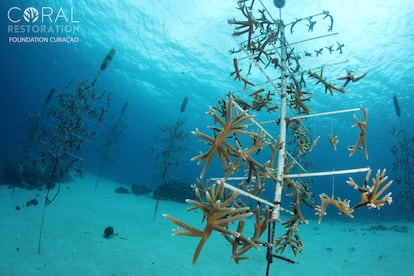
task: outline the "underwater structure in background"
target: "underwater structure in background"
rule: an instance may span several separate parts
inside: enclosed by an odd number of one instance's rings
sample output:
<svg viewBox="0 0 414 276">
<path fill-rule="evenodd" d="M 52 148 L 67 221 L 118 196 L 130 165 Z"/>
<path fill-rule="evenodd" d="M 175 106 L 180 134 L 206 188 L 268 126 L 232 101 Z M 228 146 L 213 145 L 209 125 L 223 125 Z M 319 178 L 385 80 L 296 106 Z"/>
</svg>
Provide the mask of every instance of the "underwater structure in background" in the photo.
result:
<svg viewBox="0 0 414 276">
<path fill-rule="evenodd" d="M 96 85 L 99 76 L 108 66 L 116 53 L 113 47 L 105 57 L 97 74 L 93 81 L 84 80 L 77 83 L 72 81 L 59 91 L 52 88 L 45 99 L 43 108 L 37 115 L 28 117 L 24 140 L 15 157 L 3 167 L 3 176 L 13 188 L 18 187 L 29 189 L 46 189 L 46 193 L 42 215 L 38 246 L 38 255 L 40 252 L 46 207 L 50 205 L 57 197 L 60 191 L 61 183 L 73 176 L 83 176 L 85 156 L 89 154 L 89 150 L 94 146 L 100 132 L 104 130 L 102 126 L 110 127 L 112 135 L 106 136 L 107 140 L 102 149 L 107 150 L 105 157 L 108 158 L 108 146 L 118 141 L 118 134 L 122 125 L 120 116 L 115 124 L 111 125 L 110 120 L 107 115 L 112 103 L 112 93 L 106 89 L 101 88 Z M 125 112 L 127 104 L 123 106 L 121 116 Z"/>
<path fill-rule="evenodd" d="M 326 26 L 327 34 L 313 39 L 337 35 L 333 31 L 334 17 L 327 11 L 296 20 L 287 24 L 282 21 L 282 9 L 286 1 L 273 1 L 279 12 L 279 20 L 274 18 L 262 1 L 248 0 L 237 2 L 241 19 L 231 18 L 227 22 L 234 27 L 233 35 L 238 41 L 238 48 L 231 49 L 234 70 L 230 75 L 231 79 L 240 83 L 240 90 L 230 92 L 207 112 L 215 124 L 207 127 L 208 132 L 197 129 L 193 132 L 208 148 L 191 159 L 203 166 L 197 183 L 194 187 L 195 199 L 186 200 L 191 206 L 188 211 L 200 209 L 203 214 L 204 229 L 198 229 L 167 214 L 163 216 L 176 225 L 172 235 L 198 237 L 200 241 L 194 252 L 192 263 L 195 264 L 210 235 L 215 231 L 224 236 L 224 242 L 229 244 L 231 249 L 230 255 L 236 263 L 249 258 L 247 253 L 251 248 L 266 247 L 266 276 L 270 271 L 270 266 L 274 259 L 295 263 L 291 256 L 301 252 L 304 244 L 298 229 L 308 222 L 302 213 L 302 207 L 309 204 L 312 194 L 311 187 L 302 179 L 330 175 L 365 173 L 365 177 L 359 181 L 349 177 L 347 182 L 360 196 L 359 202 L 352 202 L 336 195 L 329 189 L 330 196 L 325 193 L 319 194 L 319 204 L 313 207 L 320 223 L 326 213 L 327 206 L 331 205 L 344 215 L 353 218 L 358 208 L 379 208 L 392 202 L 391 193 L 387 191 L 392 183 L 386 175 L 386 170 L 379 170 L 371 177 L 371 168 L 346 168 L 332 171 L 308 172 L 301 162 L 317 145 L 320 136 L 310 134 L 305 119 L 323 116 L 332 116 L 343 113 L 354 113 L 350 129 L 356 128 L 356 143 L 348 146 L 349 158 L 356 154 L 362 154 L 368 159 L 366 137 L 368 122 L 368 110 L 362 106 L 351 109 L 312 113 L 309 103 L 315 91 L 321 90 L 331 96 L 344 96 L 347 87 L 363 79 L 367 73 L 357 74 L 348 69 L 344 75 L 333 77 L 328 73 L 331 67 L 346 63 L 342 61 L 305 69 L 302 64 L 308 58 L 331 52 L 342 54 L 344 44 L 328 45 L 323 48 L 306 50 L 303 55 L 296 52 L 295 47 L 286 40 L 286 32 L 294 33 L 298 28 L 305 28 L 310 33 L 320 26 Z M 223 174 L 207 178 L 209 166 L 218 159 L 221 164 Z M 340 139 L 333 132 L 328 138 L 334 151 Z M 274 198 L 266 198 L 265 189 L 274 191 Z M 269 113 L 275 119 L 260 121 L 260 117 L 269 117 Z M 362 118 L 355 113 L 362 112 Z M 245 219 L 253 216 L 252 220 Z"/>
<path fill-rule="evenodd" d="M 393 101 L 396 117 L 397 115 L 399 124 L 394 125 L 391 129 L 390 132 L 393 137 L 394 144 L 392 145 L 390 149 L 394 159 L 392 170 L 394 176 L 395 182 L 398 186 L 398 193 L 395 197 L 397 203 L 409 209 L 414 209 L 414 136 L 410 130 L 406 129 L 401 126 L 401 110 L 398 98 L 394 93 L 393 97 Z"/>
<path fill-rule="evenodd" d="M 414 209 L 414 136 L 410 134 L 408 130 L 395 126 L 391 129 L 391 133 L 394 137 L 394 143 L 391 147 L 391 151 L 394 157 L 393 167 L 392 169 L 395 181 L 399 187 L 399 194 L 396 195 L 396 200 L 397 204 L 401 204 L 410 209 Z"/>
<path fill-rule="evenodd" d="M 16 155 L 3 167 L 3 176 L 11 186 L 29 189 L 40 189 L 45 187 L 49 190 L 54 188 L 56 184 L 63 182 L 69 178 L 73 171 L 78 177 L 83 175 L 84 156 L 89 153 L 88 151 L 96 140 L 102 125 L 110 127 L 110 120 L 107 115 L 112 103 L 112 92 L 97 86 L 96 82 L 102 71 L 107 68 L 115 53 L 115 49 L 111 49 L 103 61 L 97 75 L 92 82 L 85 80 L 78 82 L 70 81 L 61 89 L 52 88 L 46 97 L 41 111 L 34 115 L 27 115 L 23 131 L 25 135 L 21 141 L 21 145 L 16 151 Z"/>
<path fill-rule="evenodd" d="M 190 184 L 182 180 L 176 175 L 171 174 L 181 165 L 179 164 L 183 162 L 182 154 L 188 150 L 187 144 L 189 136 L 184 127 L 185 123 L 185 119 L 183 116 L 187 106 L 189 98 L 185 96 L 182 101 L 180 108 L 180 114 L 178 119 L 172 124 L 163 125 L 159 127 L 160 131 L 159 135 L 155 137 L 157 144 L 151 147 L 156 177 L 161 182 L 153 191 L 153 196 L 156 200 L 156 204 L 154 212 L 153 220 L 155 220 L 157 209 L 158 211 L 159 200 L 171 200 L 181 202 L 188 198 L 193 198 L 193 192 Z"/>
<path fill-rule="evenodd" d="M 188 135 L 184 128 L 185 118 L 183 118 L 183 114 L 185 111 L 188 100 L 188 96 L 183 98 L 183 100 L 180 109 L 180 117 L 173 123 L 159 126 L 160 134 L 154 138 L 157 142 L 157 145 L 150 147 L 155 161 L 154 168 L 155 166 L 155 173 L 163 182 L 168 177 L 175 168 L 179 167 L 180 162 L 179 155 L 188 149 L 187 148 L 186 143 L 188 139 Z"/>
<path fill-rule="evenodd" d="M 116 151 L 115 147 L 119 144 L 120 140 L 123 135 L 123 131 L 128 127 L 123 121 L 123 117 L 128 107 L 128 102 L 126 101 L 123 105 L 120 113 L 117 118 L 115 122 L 108 120 L 107 124 L 107 128 L 106 128 L 104 133 L 102 133 L 103 138 L 103 142 L 101 147 L 99 148 L 99 152 L 101 160 L 98 174 L 94 189 L 95 194 L 101 177 L 104 170 L 105 164 L 112 160 L 112 158 L 116 155 Z"/>
</svg>

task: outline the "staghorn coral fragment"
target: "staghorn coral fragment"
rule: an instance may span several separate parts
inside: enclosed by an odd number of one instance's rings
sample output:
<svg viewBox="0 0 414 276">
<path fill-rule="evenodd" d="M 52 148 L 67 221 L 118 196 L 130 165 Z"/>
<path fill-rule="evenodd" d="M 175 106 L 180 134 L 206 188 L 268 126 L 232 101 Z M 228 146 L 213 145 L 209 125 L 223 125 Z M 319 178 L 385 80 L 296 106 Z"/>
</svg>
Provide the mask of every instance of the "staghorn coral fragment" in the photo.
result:
<svg viewBox="0 0 414 276">
<path fill-rule="evenodd" d="M 338 197 L 336 200 L 333 195 L 329 197 L 324 193 L 323 193 L 319 195 L 319 196 L 321 200 L 321 205 L 316 207 L 315 210 L 317 211 L 316 213 L 319 217 L 318 224 L 322 221 L 323 216 L 327 215 L 326 209 L 329 204 L 333 205 L 338 209 L 340 213 L 352 218 L 354 217 L 352 213 L 353 213 L 354 209 L 350 208 L 350 200 L 342 200 Z"/>
<path fill-rule="evenodd" d="M 332 148 L 336 151 L 337 149 L 337 145 L 339 142 L 339 140 L 337 136 L 335 136 L 329 135 L 328 138 L 331 144 Z"/>
<path fill-rule="evenodd" d="M 295 110 L 298 114 L 309 114 L 311 111 L 310 107 L 309 107 L 304 103 L 311 101 L 312 97 L 310 96 L 312 93 L 307 91 L 303 91 L 301 82 L 297 80 L 296 79 L 294 74 L 291 74 L 290 78 L 291 78 L 293 82 L 288 86 L 288 90 L 287 91 L 288 95 L 290 95 L 291 99 L 289 99 L 289 103 Z"/>
<path fill-rule="evenodd" d="M 248 127 L 242 123 L 252 118 L 252 116 L 248 115 L 246 111 L 239 113 L 233 105 L 233 98 L 230 96 L 223 108 L 223 114 L 225 114 L 225 121 L 221 118 L 211 106 L 207 114 L 211 115 L 213 118 L 221 127 L 215 128 L 217 133 L 214 137 L 208 135 L 201 132 L 197 129 L 191 133 L 205 140 L 204 143 L 211 145 L 209 150 L 196 156 L 191 159 L 193 161 L 198 161 L 198 164 L 205 162 L 204 166 L 200 174 L 200 178 L 203 178 L 207 171 L 215 155 L 217 154 L 221 160 L 223 169 L 226 169 L 230 160 L 230 153 L 238 151 L 226 140 L 232 134 L 240 134 L 250 136 L 257 135 L 254 133 L 243 130 Z"/>
<path fill-rule="evenodd" d="M 332 97 L 333 95 L 333 91 L 337 91 L 341 93 L 345 93 L 345 88 L 343 87 L 338 87 L 333 84 L 329 83 L 323 76 L 323 67 L 321 67 L 321 70 L 319 75 L 309 70 L 308 73 L 310 78 L 316 79 L 318 81 L 314 84 L 317 85 L 320 83 L 322 83 L 325 87 L 325 93 L 328 92 L 329 92 Z"/>
<path fill-rule="evenodd" d="M 368 72 L 366 72 L 360 76 L 359 77 L 355 77 L 354 75 L 354 71 L 350 70 L 348 70 L 346 76 L 337 78 L 337 80 L 345 80 L 344 84 L 342 86 L 344 89 L 352 80 L 352 82 L 356 82 L 360 80 L 366 76 Z"/>
<path fill-rule="evenodd" d="M 204 195 L 205 200 L 202 199 L 201 194 L 197 187 L 195 188 L 197 200 L 193 200 L 187 199 L 186 202 L 194 206 L 191 210 L 197 209 L 197 208 L 202 210 L 207 222 L 206 226 L 202 231 L 190 226 L 185 223 L 166 214 L 163 215 L 164 217 L 185 230 L 178 229 L 173 229 L 173 236 L 184 236 L 201 237 L 198 245 L 194 253 L 192 264 L 195 264 L 204 245 L 214 230 L 225 235 L 231 235 L 237 238 L 241 238 L 241 233 L 235 232 L 228 229 L 228 224 L 231 222 L 240 221 L 254 214 L 249 211 L 249 207 L 231 207 L 231 203 L 237 198 L 238 194 L 237 192 L 232 192 L 227 199 L 224 195 L 224 181 L 221 180 L 211 186 L 205 190 Z"/>
<path fill-rule="evenodd" d="M 260 209 L 260 205 L 257 205 L 255 212 L 254 232 L 253 237 L 249 239 L 242 235 L 238 236 L 231 235 L 235 237 L 232 239 L 229 235 L 225 235 L 225 238 L 229 241 L 232 246 L 232 254 L 231 258 L 238 264 L 240 260 L 246 260 L 251 258 L 243 255 L 247 252 L 252 248 L 257 248 L 264 243 L 259 241 L 259 239 L 266 230 L 270 221 L 270 210 L 266 207 L 264 216 L 262 216 Z M 240 220 L 238 224 L 237 231 L 238 233 L 242 233 L 244 228 L 245 222 L 244 220 Z"/>
<path fill-rule="evenodd" d="M 347 183 L 355 189 L 361 193 L 361 201 L 351 209 L 357 209 L 361 207 L 366 206 L 369 208 L 375 208 L 379 209 L 385 204 L 391 204 L 392 202 L 391 192 L 389 192 L 380 198 L 388 188 L 392 185 L 393 181 L 389 181 L 379 189 L 381 185 L 387 181 L 388 177 L 389 176 L 385 176 L 386 170 L 385 168 L 382 172 L 379 169 L 377 172 L 375 178 L 372 179 L 373 185 L 371 186 L 368 185 L 369 181 L 369 177 L 371 173 L 371 170 L 368 170 L 364 183 L 360 186 L 350 177 Z"/>
<path fill-rule="evenodd" d="M 173 231 L 174 233 L 171 235 L 176 236 L 182 235 L 185 236 L 191 236 L 198 237 L 202 235 L 202 231 L 190 226 L 179 220 L 174 218 L 175 217 L 170 216 L 167 214 L 163 214 L 163 217 L 169 220 L 178 226 L 179 226 L 187 230 L 188 231 L 184 231 L 178 228 L 174 228 Z"/>
<path fill-rule="evenodd" d="M 320 138 L 320 136 L 317 136 L 312 143 L 309 149 L 309 152 L 311 152 L 316 146 Z"/>
<path fill-rule="evenodd" d="M 233 60 L 234 70 L 235 68 L 234 75 L 235 75 L 234 80 L 238 80 L 241 81 L 241 77 L 240 72 L 241 71 L 238 66 L 238 62 L 237 58 L 234 58 Z"/>
<path fill-rule="evenodd" d="M 229 24 L 232 24 L 237 25 L 234 32 L 233 31 L 233 36 L 238 36 L 242 35 L 246 33 L 248 34 L 248 39 L 247 41 L 248 49 L 251 49 L 252 43 L 252 36 L 256 28 L 260 26 L 259 22 L 255 19 L 252 13 L 248 8 L 248 7 L 240 3 L 238 8 L 246 18 L 248 20 L 236 20 L 235 18 L 227 20 Z"/>
<path fill-rule="evenodd" d="M 360 135 L 356 143 L 352 146 L 348 146 L 348 150 L 350 151 L 349 157 L 351 157 L 360 147 L 361 146 L 364 152 L 364 154 L 367 160 L 368 160 L 368 154 L 366 142 L 366 135 L 367 127 L 368 113 L 367 109 L 362 106 L 361 107 L 362 112 L 363 110 L 364 120 L 361 122 L 355 114 L 353 117 L 356 123 L 351 127 L 357 127 L 357 125 L 360 129 Z"/>
<path fill-rule="evenodd" d="M 232 244 L 232 255 L 231 257 L 238 265 L 241 260 L 245 260 L 250 259 L 250 257 L 242 256 L 241 255 L 245 252 L 240 253 L 239 251 L 238 253 L 238 247 L 240 243 L 241 242 L 239 237 L 235 237 L 234 240 L 229 237 L 226 234 L 225 238 Z M 238 233 L 242 233 L 245 223 L 245 221 L 244 220 L 240 220 L 238 224 L 237 231 Z"/>
<path fill-rule="evenodd" d="M 353 213 L 355 210 L 365 206 L 369 208 L 369 209 L 373 208 L 380 209 L 383 205 L 392 203 L 392 194 L 390 191 L 381 198 L 380 198 L 391 185 L 392 185 L 393 181 L 388 181 L 384 186 L 383 184 L 388 180 L 388 176 L 385 177 L 386 169 L 377 171 L 376 176 L 372 180 L 373 186 L 368 185 L 371 172 L 371 168 L 367 172 L 364 182 L 361 186 L 357 184 L 351 176 L 346 182 L 356 190 L 361 193 L 361 198 L 360 202 L 351 208 L 350 205 L 350 200 L 334 199 L 333 194 L 331 198 L 324 194 L 320 194 L 321 204 L 322 205 L 315 207 L 316 213 L 319 217 L 319 224 L 326 213 L 326 209 L 329 204 L 333 205 L 343 214 L 349 217 L 353 218 Z M 381 184 L 383 186 L 380 188 Z"/>
<path fill-rule="evenodd" d="M 298 232 L 298 225 L 296 224 L 291 227 L 287 229 L 286 233 L 278 238 L 275 243 L 276 248 L 275 251 L 279 253 L 283 253 L 286 248 L 286 247 L 290 247 L 292 251 L 295 256 L 302 251 L 303 247 L 303 243 Z"/>
</svg>

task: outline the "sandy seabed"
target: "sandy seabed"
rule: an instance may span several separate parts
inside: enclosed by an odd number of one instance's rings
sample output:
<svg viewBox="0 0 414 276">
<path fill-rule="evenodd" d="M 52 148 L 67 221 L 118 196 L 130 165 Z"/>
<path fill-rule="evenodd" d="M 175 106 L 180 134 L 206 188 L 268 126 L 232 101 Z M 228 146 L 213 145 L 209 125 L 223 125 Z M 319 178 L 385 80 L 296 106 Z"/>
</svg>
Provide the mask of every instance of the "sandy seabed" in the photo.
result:
<svg viewBox="0 0 414 276">
<path fill-rule="evenodd" d="M 38 242 L 45 191 L 40 191 L 16 189 L 14 192 L 6 186 L 0 186 L 0 275 L 194 275 L 265 275 L 266 265 L 265 248 L 258 250 L 252 249 L 246 254 L 252 258 L 237 264 L 230 258 L 231 247 L 223 237 L 215 233 L 209 238 L 202 251 L 196 265 L 191 264 L 193 253 L 200 239 L 189 237 L 175 237 L 171 236 L 174 225 L 161 216 L 164 212 L 200 229 L 203 228 L 200 211 L 186 212 L 187 204 L 168 201 L 160 201 L 156 219 L 153 223 L 155 200 L 148 196 L 138 196 L 131 194 L 118 194 L 113 191 L 122 184 L 109 180 L 102 180 L 95 195 L 92 195 L 96 178 L 93 174 L 69 183 L 62 184 L 62 189 L 56 200 L 46 208 L 40 254 L 38 254 Z M 328 217 L 319 225 L 315 217 L 301 227 L 300 232 L 304 245 L 303 253 L 296 257 L 296 265 L 274 259 L 270 275 L 410 275 L 414 270 L 414 221 L 372 221 L 368 223 L 356 218 L 352 220 L 333 220 Z M 106 226 L 113 226 L 116 234 L 113 238 L 107 239 L 102 236 Z M 26 207 L 26 202 L 34 198 L 38 199 L 39 205 Z M 22 210 L 16 210 L 16 206 L 20 206 Z"/>
</svg>

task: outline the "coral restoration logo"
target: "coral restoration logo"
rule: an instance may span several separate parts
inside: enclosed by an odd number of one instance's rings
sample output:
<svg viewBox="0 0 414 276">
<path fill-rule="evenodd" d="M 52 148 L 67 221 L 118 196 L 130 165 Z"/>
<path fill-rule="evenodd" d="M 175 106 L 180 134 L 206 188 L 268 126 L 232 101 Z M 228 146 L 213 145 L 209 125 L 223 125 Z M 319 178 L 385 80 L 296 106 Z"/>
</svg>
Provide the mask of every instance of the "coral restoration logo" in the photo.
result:
<svg viewBox="0 0 414 276">
<path fill-rule="evenodd" d="M 32 7 L 28 7 L 30 8 L 26 8 L 23 13 L 23 17 L 27 22 L 32 23 L 36 22 L 39 18 L 39 13 L 37 9 Z"/>
<path fill-rule="evenodd" d="M 80 21 L 76 18 L 74 9 L 73 7 L 67 8 L 62 7 L 54 8 L 49 6 L 35 7 L 23 7 L 13 6 L 8 9 L 7 14 L 7 18 L 9 23 L 7 26 L 7 31 L 9 35 L 8 40 L 11 43 L 78 43 L 79 39 L 78 35 L 80 31 Z"/>
</svg>

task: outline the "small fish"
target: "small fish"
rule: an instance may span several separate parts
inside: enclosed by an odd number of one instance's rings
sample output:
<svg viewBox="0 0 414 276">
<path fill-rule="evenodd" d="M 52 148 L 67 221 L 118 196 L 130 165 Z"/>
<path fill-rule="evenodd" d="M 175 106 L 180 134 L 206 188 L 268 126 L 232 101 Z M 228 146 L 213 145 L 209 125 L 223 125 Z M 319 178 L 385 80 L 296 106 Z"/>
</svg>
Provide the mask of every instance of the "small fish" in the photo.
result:
<svg viewBox="0 0 414 276">
<path fill-rule="evenodd" d="M 401 113 L 400 107 L 398 99 L 394 93 L 393 97 L 393 101 L 395 110 L 397 116 L 400 117 Z"/>
</svg>

